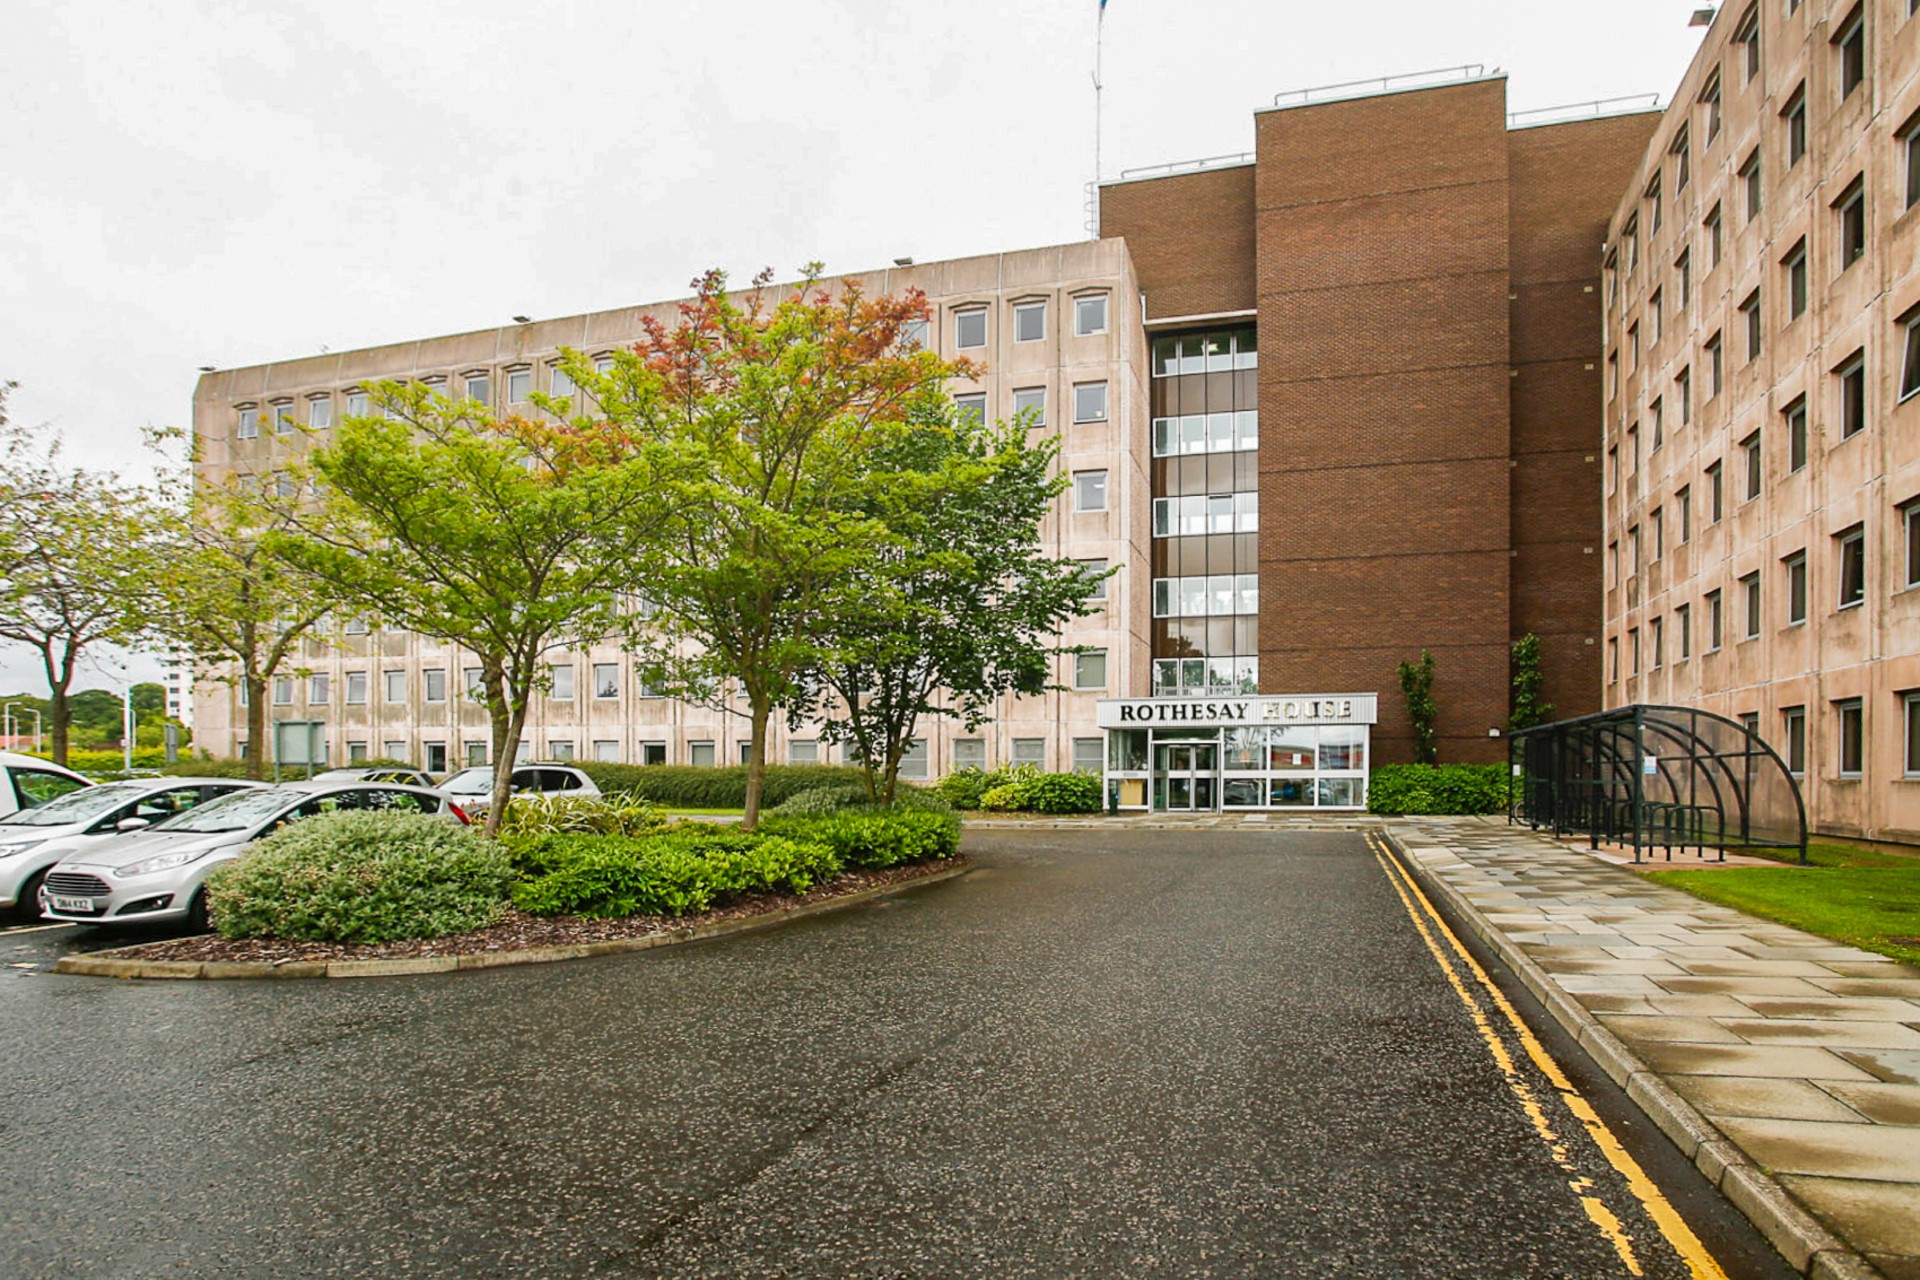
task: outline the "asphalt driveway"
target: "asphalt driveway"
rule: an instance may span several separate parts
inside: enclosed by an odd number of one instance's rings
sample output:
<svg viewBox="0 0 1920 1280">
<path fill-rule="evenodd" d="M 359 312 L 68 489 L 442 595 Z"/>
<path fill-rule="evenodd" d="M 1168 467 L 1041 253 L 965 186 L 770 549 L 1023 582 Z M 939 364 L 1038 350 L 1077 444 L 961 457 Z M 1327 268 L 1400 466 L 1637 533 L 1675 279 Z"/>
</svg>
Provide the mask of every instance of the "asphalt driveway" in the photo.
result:
<svg viewBox="0 0 1920 1280">
<path fill-rule="evenodd" d="M 70 931 L 0 936 L 0 978 L 0 1275 L 69 1277 L 222 1276 L 1566 1276 L 1687 1276 L 1690 1271 L 1608 1163 L 1535 1080 L 1551 1142 L 1525 1108 L 1373 852 L 1358 833 L 1005 831 L 967 836 L 979 870 L 951 883 L 762 935 L 597 961 L 406 979 L 282 983 L 121 983 L 45 972 Z M 1577 1054 L 1534 1017 L 1544 1038 L 1731 1277 L 1792 1274 Z"/>
</svg>

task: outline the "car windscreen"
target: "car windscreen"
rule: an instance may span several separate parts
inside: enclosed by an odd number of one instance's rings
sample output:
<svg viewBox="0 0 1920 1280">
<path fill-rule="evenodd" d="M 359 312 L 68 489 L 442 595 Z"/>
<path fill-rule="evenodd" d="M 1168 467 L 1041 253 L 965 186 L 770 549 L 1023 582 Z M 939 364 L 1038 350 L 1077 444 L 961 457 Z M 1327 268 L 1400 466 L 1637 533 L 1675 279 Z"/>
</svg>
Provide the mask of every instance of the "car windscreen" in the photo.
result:
<svg viewBox="0 0 1920 1280">
<path fill-rule="evenodd" d="M 204 803 L 184 813 L 155 824 L 148 830 L 175 832 L 214 833 L 244 829 L 259 823 L 288 805 L 306 797 L 309 793 L 290 788 L 270 787 L 242 790 Z"/>
<path fill-rule="evenodd" d="M 476 767 L 462 770 L 448 778 L 442 785 L 441 789 L 458 794 L 482 795 L 491 793 L 493 786 L 493 771 L 491 767 Z"/>
<path fill-rule="evenodd" d="M 37 807 L 22 810 L 1 820 L 0 824 L 26 826 L 54 826 L 91 821 L 153 789 L 147 784 L 135 782 L 123 782 L 83 788 L 69 792 Z"/>
</svg>

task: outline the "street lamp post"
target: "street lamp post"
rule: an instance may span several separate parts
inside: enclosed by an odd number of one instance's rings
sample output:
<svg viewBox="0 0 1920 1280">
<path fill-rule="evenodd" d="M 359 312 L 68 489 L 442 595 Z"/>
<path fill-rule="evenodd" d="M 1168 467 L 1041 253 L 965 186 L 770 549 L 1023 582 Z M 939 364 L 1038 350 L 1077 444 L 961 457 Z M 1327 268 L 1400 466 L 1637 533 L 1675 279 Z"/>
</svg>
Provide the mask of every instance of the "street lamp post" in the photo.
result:
<svg viewBox="0 0 1920 1280">
<path fill-rule="evenodd" d="M 132 684 L 130 680 L 124 687 L 123 712 L 123 770 L 131 773 L 132 765 L 133 742 L 135 731 L 135 713 L 132 701 Z"/>
<path fill-rule="evenodd" d="M 0 709 L 0 734 L 5 737 L 7 744 L 7 749 L 11 749 L 12 743 L 12 708 L 20 703 L 16 701 L 6 701 Z"/>
</svg>

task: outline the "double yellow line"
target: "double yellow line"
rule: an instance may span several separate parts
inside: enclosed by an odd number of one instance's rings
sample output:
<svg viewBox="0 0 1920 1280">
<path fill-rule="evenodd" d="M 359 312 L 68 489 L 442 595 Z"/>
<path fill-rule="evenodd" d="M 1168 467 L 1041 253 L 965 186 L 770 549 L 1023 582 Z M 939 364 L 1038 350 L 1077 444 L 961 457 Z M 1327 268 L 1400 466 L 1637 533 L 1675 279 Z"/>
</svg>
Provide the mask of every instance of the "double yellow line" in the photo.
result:
<svg viewBox="0 0 1920 1280">
<path fill-rule="evenodd" d="M 1628 1232 L 1581 1171 L 1511 1051 L 1499 1025 L 1487 1011 L 1489 1005 L 1503 1018 L 1508 1031 L 1613 1168 L 1697 1280 L 1727 1280 L 1725 1273 L 1672 1205 L 1573 1083 L 1463 944 L 1383 840 L 1370 831 L 1365 837 L 1426 945 L 1468 1013 L 1485 1046 L 1536 1132 L 1568 1179 L 1568 1185 L 1599 1232 L 1615 1250 L 1629 1275 L 1645 1275 Z M 1472 986 L 1462 975 L 1462 969 L 1474 980 Z"/>
</svg>

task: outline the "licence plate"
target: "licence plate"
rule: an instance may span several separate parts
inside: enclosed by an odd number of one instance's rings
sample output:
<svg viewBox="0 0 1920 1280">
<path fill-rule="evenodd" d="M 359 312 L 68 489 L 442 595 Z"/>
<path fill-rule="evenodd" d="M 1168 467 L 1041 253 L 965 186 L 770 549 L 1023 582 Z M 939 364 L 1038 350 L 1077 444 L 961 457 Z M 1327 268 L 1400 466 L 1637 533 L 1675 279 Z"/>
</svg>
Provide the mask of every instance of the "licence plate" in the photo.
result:
<svg viewBox="0 0 1920 1280">
<path fill-rule="evenodd" d="M 96 909 L 93 899 L 86 897 L 73 897 L 58 895 L 50 895 L 49 900 L 54 910 L 85 914 L 93 914 Z"/>
</svg>

